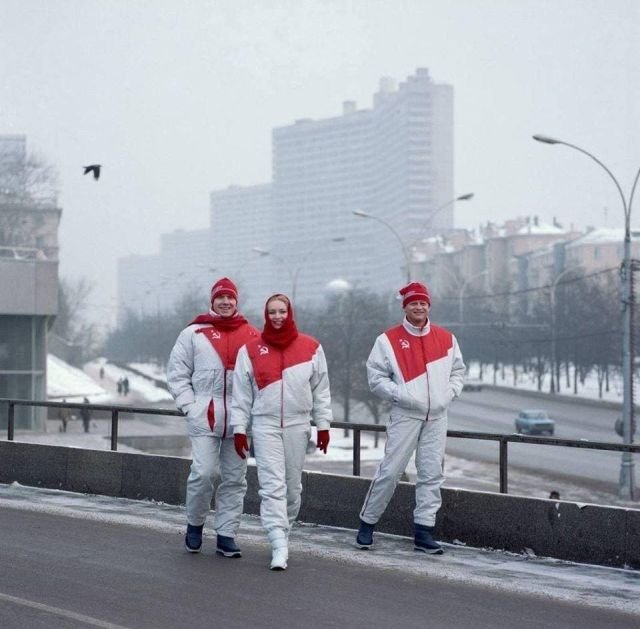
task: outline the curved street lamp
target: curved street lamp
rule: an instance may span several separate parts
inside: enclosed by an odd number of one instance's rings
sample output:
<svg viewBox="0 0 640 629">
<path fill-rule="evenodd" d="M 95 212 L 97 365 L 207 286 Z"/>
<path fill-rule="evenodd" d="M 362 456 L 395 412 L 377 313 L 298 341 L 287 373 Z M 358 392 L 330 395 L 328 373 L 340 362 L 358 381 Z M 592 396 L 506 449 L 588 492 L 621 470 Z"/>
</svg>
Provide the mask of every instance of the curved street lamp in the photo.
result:
<svg viewBox="0 0 640 629">
<path fill-rule="evenodd" d="M 420 231 L 420 235 L 412 242 L 411 247 L 415 246 L 423 237 L 428 228 L 429 224 L 438 213 L 458 201 L 463 201 L 470 200 L 474 197 L 474 193 L 472 191 L 471 193 L 467 193 L 454 198 L 439 206 L 432 212 L 428 215 L 424 222 Z"/>
<path fill-rule="evenodd" d="M 433 218 L 437 214 L 442 210 L 451 205 L 457 201 L 463 201 L 472 199 L 475 193 L 466 193 L 448 201 L 437 208 L 425 219 L 422 230 L 421 235 L 408 246 L 405 243 L 395 228 L 387 221 L 377 216 L 361 210 L 353 210 L 352 214 L 359 217 L 371 219 L 379 222 L 392 232 L 400 246 L 405 259 L 406 269 L 406 280 L 408 284 L 411 280 L 412 257 L 410 249 L 420 240 L 429 223 Z"/>
<path fill-rule="evenodd" d="M 408 284 L 411 280 L 411 260 L 409 252 L 405 244 L 396 229 L 387 221 L 377 216 L 373 215 L 361 210 L 352 210 L 353 215 L 360 217 L 374 220 L 382 224 L 393 233 L 401 248 L 406 264 L 406 280 Z"/>
<path fill-rule="evenodd" d="M 336 237 L 317 241 L 314 246 L 310 248 L 302 258 L 297 265 L 293 265 L 286 259 L 274 253 L 270 250 L 259 247 L 252 247 L 252 251 L 264 257 L 269 256 L 281 264 L 287 269 L 291 282 L 291 299 L 295 304 L 296 298 L 296 293 L 299 274 L 305 264 L 320 244 L 331 242 L 341 242 L 345 241 L 345 237 Z"/>
<path fill-rule="evenodd" d="M 623 374 L 623 440 L 625 444 L 633 444 L 633 358 L 631 348 L 633 317 L 632 270 L 630 216 L 633 199 L 637 184 L 640 177 L 640 168 L 637 173 L 632 186 L 628 202 L 619 183 L 611 171 L 602 161 L 586 150 L 573 144 L 549 136 L 537 134 L 532 136 L 535 141 L 552 145 L 560 144 L 573 149 L 589 157 L 605 170 L 615 185 L 621 198 L 625 218 L 624 241 L 624 254 L 622 266 L 623 296 L 623 345 L 622 352 Z M 619 490 L 622 497 L 628 497 L 633 501 L 635 491 L 634 464 L 631 452 L 623 452 L 621 465 Z"/>
</svg>

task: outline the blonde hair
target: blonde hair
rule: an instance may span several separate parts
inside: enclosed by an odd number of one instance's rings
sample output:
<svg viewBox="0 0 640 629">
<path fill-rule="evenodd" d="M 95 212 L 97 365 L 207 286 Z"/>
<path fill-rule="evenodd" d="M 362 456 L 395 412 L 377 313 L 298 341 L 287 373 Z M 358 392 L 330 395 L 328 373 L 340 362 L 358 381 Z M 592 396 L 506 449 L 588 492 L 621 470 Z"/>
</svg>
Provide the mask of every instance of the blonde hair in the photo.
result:
<svg viewBox="0 0 640 629">
<path fill-rule="evenodd" d="M 271 302 L 277 300 L 284 302 L 289 308 L 290 304 L 290 300 L 286 295 L 282 294 L 274 294 L 268 299 L 266 303 L 266 307 L 268 307 Z"/>
</svg>

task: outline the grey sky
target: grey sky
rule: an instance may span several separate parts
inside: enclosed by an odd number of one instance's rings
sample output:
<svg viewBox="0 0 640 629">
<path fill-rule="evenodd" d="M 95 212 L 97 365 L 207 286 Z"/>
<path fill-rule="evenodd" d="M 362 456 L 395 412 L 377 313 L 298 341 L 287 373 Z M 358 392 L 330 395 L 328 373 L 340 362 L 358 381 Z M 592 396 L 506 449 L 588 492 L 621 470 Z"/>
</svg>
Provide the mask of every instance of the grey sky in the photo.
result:
<svg viewBox="0 0 640 629">
<path fill-rule="evenodd" d="M 457 207 L 457 225 L 473 227 L 481 222 L 531 214 L 550 221 L 554 215 L 564 224 L 622 226 L 622 208 L 615 189 L 603 171 L 573 150 L 536 144 L 530 136 L 539 131 L 590 149 L 613 170 L 627 194 L 640 163 L 640 2 L 633 0 L 187 0 L 1 0 L 0 15 L 0 133 L 25 133 L 30 143 L 59 169 L 61 189 L 61 275 L 88 277 L 97 284 L 95 299 L 109 316 L 115 293 L 115 261 L 120 255 L 157 252 L 160 234 L 177 228 L 196 229 L 208 224 L 208 192 L 232 184 L 252 184 L 270 180 L 270 128 L 304 117 L 320 118 L 341 114 L 341 101 L 351 99 L 368 108 L 381 75 L 403 79 L 418 67 L 428 67 L 434 79 L 455 87 L 455 193 L 475 192 L 476 198 Z M 97 183 L 82 174 L 82 164 L 104 163 L 103 178 Z"/>
</svg>

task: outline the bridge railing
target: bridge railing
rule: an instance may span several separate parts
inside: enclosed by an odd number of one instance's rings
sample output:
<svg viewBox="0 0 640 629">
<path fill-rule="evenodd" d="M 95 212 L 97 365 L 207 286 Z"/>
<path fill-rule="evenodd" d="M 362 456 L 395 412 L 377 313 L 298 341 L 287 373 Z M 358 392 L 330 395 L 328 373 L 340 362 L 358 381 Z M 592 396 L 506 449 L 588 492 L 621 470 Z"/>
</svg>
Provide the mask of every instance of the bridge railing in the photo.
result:
<svg viewBox="0 0 640 629">
<path fill-rule="evenodd" d="M 508 447 L 510 443 L 551 446 L 621 452 L 640 452 L 640 444 L 622 444 L 607 442 L 595 442 L 582 439 L 578 440 L 549 437 L 525 436 L 517 434 L 510 434 L 447 430 L 447 437 L 452 438 L 491 441 L 499 442 L 499 491 L 504 494 L 508 493 Z M 92 411 L 107 411 L 111 416 L 110 450 L 117 451 L 118 445 L 118 427 L 120 414 L 127 413 L 183 417 L 183 413 L 174 409 L 151 408 L 129 406 L 40 401 L 0 398 L 0 404 L 7 404 L 7 439 L 13 442 L 15 433 L 15 406 L 80 409 L 86 408 Z M 334 421 L 332 427 L 353 431 L 353 447 L 352 472 L 354 476 L 361 476 L 361 436 L 363 432 L 386 432 L 386 425 Z"/>
</svg>

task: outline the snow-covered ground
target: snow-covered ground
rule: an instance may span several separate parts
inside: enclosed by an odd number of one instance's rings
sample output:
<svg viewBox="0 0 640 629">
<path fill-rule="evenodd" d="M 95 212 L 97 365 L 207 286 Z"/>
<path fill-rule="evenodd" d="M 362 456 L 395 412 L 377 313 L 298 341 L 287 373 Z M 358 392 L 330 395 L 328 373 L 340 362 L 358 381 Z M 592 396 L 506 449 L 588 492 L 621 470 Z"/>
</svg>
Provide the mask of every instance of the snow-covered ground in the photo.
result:
<svg viewBox="0 0 640 629">
<path fill-rule="evenodd" d="M 577 394 L 573 394 L 573 369 L 569 369 L 569 387 L 567 384 L 565 372 L 562 368 L 559 384 L 560 390 L 556 395 L 574 398 L 581 398 L 594 400 L 599 399 L 606 401 L 622 403 L 623 392 L 621 375 L 617 373 L 611 373 L 609 379 L 609 392 L 602 386 L 602 393 L 600 397 L 597 374 L 593 371 L 588 374 L 583 384 L 579 382 Z M 538 391 L 538 384 L 537 375 L 532 371 L 526 373 L 520 368 L 516 369 L 516 374 L 514 379 L 514 372 L 511 366 L 495 369 L 491 366 L 484 365 L 482 376 L 480 379 L 480 367 L 478 363 L 471 362 L 468 366 L 467 378 L 483 381 L 485 384 L 516 388 L 525 391 Z M 550 393 L 550 376 L 547 372 L 542 378 L 541 392 Z"/>
<path fill-rule="evenodd" d="M 85 395 L 92 404 L 129 404 L 136 402 L 154 403 L 164 401 L 171 402 L 172 398 L 166 389 L 155 386 L 152 381 L 129 370 L 117 367 L 103 358 L 99 358 L 86 364 L 83 370 L 75 368 L 50 354 L 48 358 L 47 391 L 49 399 L 53 401 L 60 401 L 64 398 L 69 402 L 82 402 Z M 129 381 L 129 395 L 125 397 L 117 393 L 117 381 L 126 377 Z M 103 374 L 100 378 L 100 368 L 104 369 Z"/>
<path fill-rule="evenodd" d="M 93 403 L 108 403 L 111 399 L 111 395 L 97 382 L 85 372 L 70 365 L 50 353 L 47 357 L 47 394 L 49 399 L 53 401 L 60 401 L 64 399 L 69 402 L 82 402 L 85 396 Z"/>
<path fill-rule="evenodd" d="M 409 579 L 415 575 L 433 575 L 454 583 L 479 585 L 494 589 L 541 596 L 541 604 L 550 599 L 578 602 L 586 606 L 614 609 L 632 614 L 640 614 L 640 572 L 582 564 L 537 557 L 532 553 L 519 554 L 467 547 L 460 544 L 444 544 L 446 554 L 436 557 L 415 553 L 409 539 L 392 535 L 376 533 L 376 551 L 362 552 L 354 548 L 354 531 L 338 528 L 300 524 L 293 527 L 289 540 L 291 563 L 295 563 L 295 556 L 302 554 L 330 559 L 338 564 L 355 563 L 379 570 L 392 570 L 406 575 Z M 55 514 L 175 534 L 176 545 L 181 545 L 185 519 L 184 507 L 146 501 L 139 501 L 27 487 L 14 483 L 10 485 L 0 485 L 0 509 L 8 508 Z M 243 515 L 239 538 L 250 546 L 269 544 L 257 516 Z M 205 544 L 212 543 L 215 534 L 208 521 L 205 527 Z"/>
</svg>

